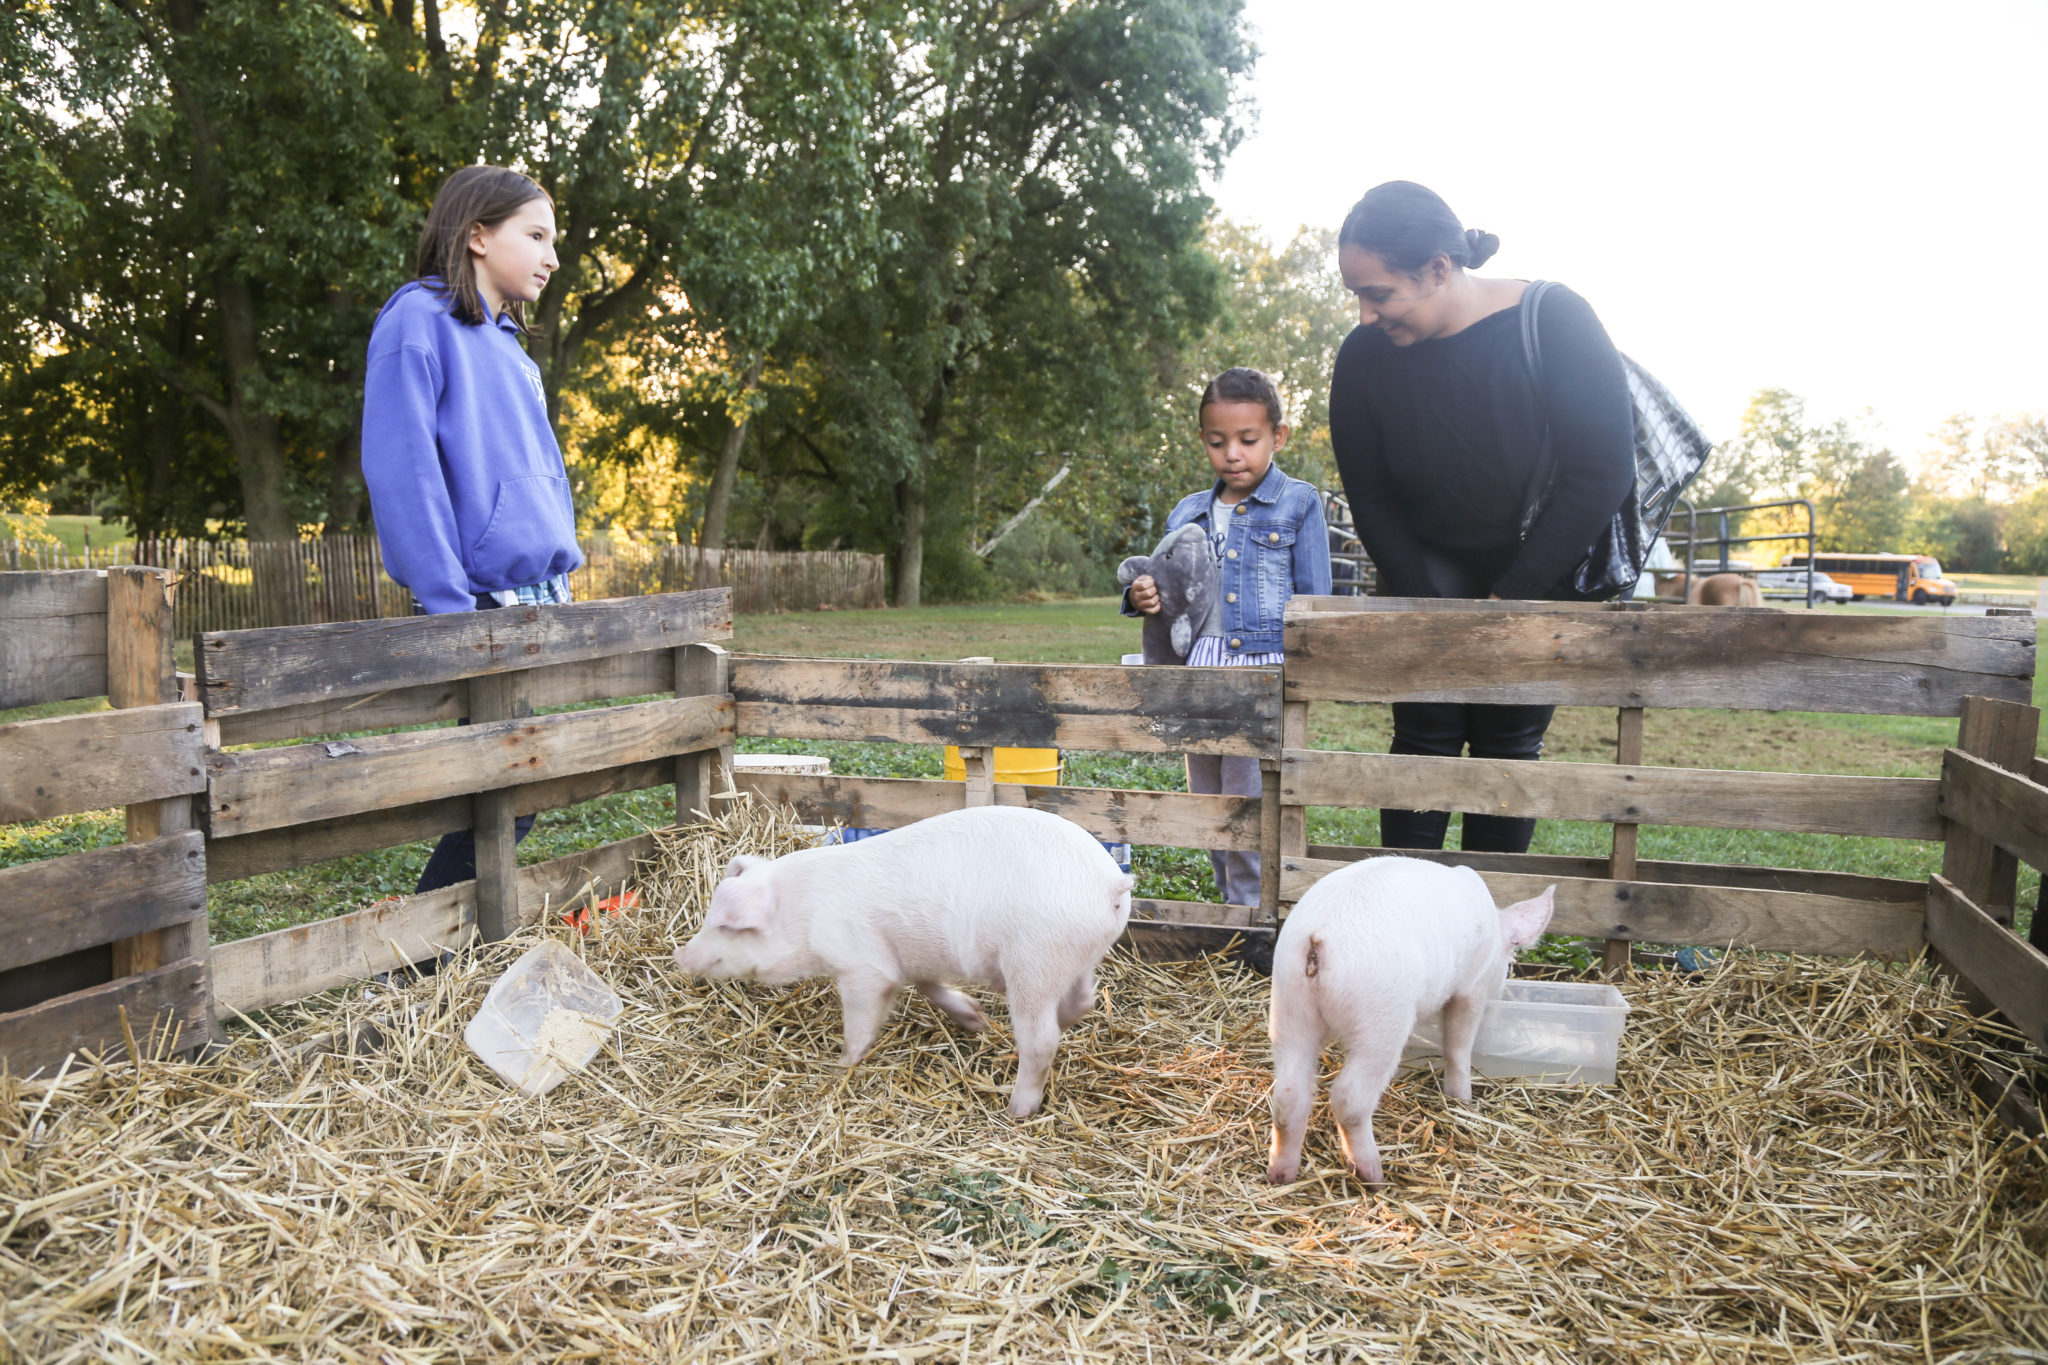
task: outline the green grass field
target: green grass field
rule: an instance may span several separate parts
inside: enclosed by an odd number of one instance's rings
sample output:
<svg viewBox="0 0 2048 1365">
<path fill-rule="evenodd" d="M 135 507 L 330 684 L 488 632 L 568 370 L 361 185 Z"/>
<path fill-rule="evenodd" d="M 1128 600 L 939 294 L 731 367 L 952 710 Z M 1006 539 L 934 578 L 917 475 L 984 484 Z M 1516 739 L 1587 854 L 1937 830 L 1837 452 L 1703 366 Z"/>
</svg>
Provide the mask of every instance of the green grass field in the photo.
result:
<svg viewBox="0 0 2048 1365">
<path fill-rule="evenodd" d="M 117 520 L 110 521 L 94 516 L 54 515 L 47 518 L 47 529 L 72 553 L 82 552 L 89 532 L 92 546 L 96 549 L 127 542 L 133 538 L 126 524 Z"/>
<path fill-rule="evenodd" d="M 741 653 L 942 660 L 985 654 L 1007 661 L 1113 663 L 1137 646 L 1137 625 L 1117 616 L 1113 600 L 742 617 L 730 646 Z M 1956 738 L 1954 720 L 1782 713 L 1652 711 L 1646 720 L 1646 763 L 1759 771 L 1797 771 L 1929 777 L 1938 775 L 1941 750 Z M 412 889 L 432 845 L 420 843 L 215 887 L 208 895 L 214 938 L 226 941 L 347 911 Z M 1810 868 L 1918 879 L 1939 867 L 1938 845 L 1798 834 L 1648 826 L 1639 839 L 1641 858 Z M 544 815 L 520 850 L 522 864 L 542 861 L 670 822 L 670 791 L 664 788 L 603 799 Z M 840 775 L 940 777 L 941 754 L 934 747 L 741 739 L 740 751 L 823 753 Z M 120 812 L 104 811 L 0 829 L 0 866 L 121 841 Z M 1064 779 L 1068 784 L 1172 791 L 1184 785 L 1178 758 L 1122 754 L 1069 754 Z M 1310 710 L 1311 745 L 1325 749 L 1384 751 L 1391 733 L 1386 706 L 1317 703 Z M 1156 847 L 1136 853 L 1140 895 L 1178 899 L 1215 899 L 1206 853 Z M 1611 761 L 1615 715 L 1607 709 L 1565 708 L 1551 729 L 1545 755 L 1555 760 Z M 1316 843 L 1377 844 L 1378 812 L 1315 808 L 1310 813 L 1309 838 Z M 1607 853 L 1606 826 L 1547 821 L 1539 826 L 1533 851 L 1587 856 Z M 0 715 L 11 721 L 104 705 L 84 701 Z M 2028 872 L 2021 903 L 2032 905 L 2038 880 Z M 2043 702 L 2043 681 L 2036 679 L 2035 704 Z"/>
</svg>

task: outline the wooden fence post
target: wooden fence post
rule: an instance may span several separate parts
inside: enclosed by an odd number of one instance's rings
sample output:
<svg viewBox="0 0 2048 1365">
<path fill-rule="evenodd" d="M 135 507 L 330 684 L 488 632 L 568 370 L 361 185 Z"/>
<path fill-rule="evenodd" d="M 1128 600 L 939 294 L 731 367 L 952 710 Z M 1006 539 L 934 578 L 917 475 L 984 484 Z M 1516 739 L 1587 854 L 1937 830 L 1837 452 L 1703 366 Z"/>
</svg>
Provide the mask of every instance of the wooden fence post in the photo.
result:
<svg viewBox="0 0 2048 1365">
<path fill-rule="evenodd" d="M 733 748 L 729 743 L 721 748 L 680 755 L 675 760 L 676 801 L 675 818 L 678 825 L 688 825 L 698 816 L 710 818 L 714 794 L 732 789 L 734 765 Z M 730 692 L 730 654 L 715 644 L 698 643 L 679 647 L 674 652 L 674 692 L 675 696 L 722 695 Z"/>
<path fill-rule="evenodd" d="M 1644 710 L 1639 707 L 1618 708 L 1617 721 L 1616 764 L 1637 767 L 1643 760 Z M 1612 881 L 1632 881 L 1636 877 L 1638 825 L 1633 823 L 1617 823 L 1612 826 L 1612 840 L 1608 874 Z M 1631 941 L 1622 939 L 1606 939 L 1603 950 L 1603 965 L 1608 974 L 1619 977 L 1630 963 Z"/>
<path fill-rule="evenodd" d="M 153 567 L 121 566 L 108 569 L 107 654 L 109 704 L 116 708 L 150 706 L 180 700 L 173 650 L 173 619 L 177 574 Z M 209 924 L 203 911 L 194 919 L 114 943 L 112 967 L 114 977 L 137 975 L 189 957 L 206 958 L 209 952 Z M 126 841 L 143 842 L 194 828 L 193 797 L 175 797 L 126 807 Z"/>
<path fill-rule="evenodd" d="M 965 804 L 970 807 L 993 805 L 995 801 L 992 759 L 992 749 L 982 746 L 959 746 L 958 750 L 963 764 L 965 780 Z M 973 656 L 957 661 L 963 664 L 994 664 L 994 656 Z"/>
<path fill-rule="evenodd" d="M 1276 772 L 1274 786 L 1262 799 L 1278 808 L 1278 858 L 1267 855 L 1262 863 L 1261 893 L 1263 910 L 1277 923 L 1282 916 L 1279 901 L 1279 881 L 1280 863 L 1286 858 L 1301 858 L 1307 855 L 1306 807 L 1299 805 L 1279 806 Z M 1281 709 L 1281 740 L 1283 765 L 1286 751 L 1308 748 L 1308 702 L 1283 702 Z M 1267 901 L 1266 861 L 1271 863 L 1272 898 Z M 1262 811 L 1262 842 L 1265 821 Z"/>
<path fill-rule="evenodd" d="M 475 900 L 477 929 L 482 942 L 506 939 L 520 923 L 515 795 L 512 787 L 500 787 L 472 796 L 472 824 L 475 852 Z M 532 716 L 530 675 L 523 671 L 471 677 L 468 681 L 469 719 L 474 723 Z"/>
<path fill-rule="evenodd" d="M 2016 898 L 2018 859 L 1961 825 L 1949 821 L 1944 842 L 1942 875 L 1971 901 L 2005 926 L 2012 925 Z M 1957 748 L 2008 771 L 2023 775 L 2029 773 L 2038 737 L 2040 714 L 2032 705 L 1974 696 L 1963 698 Z"/>
</svg>

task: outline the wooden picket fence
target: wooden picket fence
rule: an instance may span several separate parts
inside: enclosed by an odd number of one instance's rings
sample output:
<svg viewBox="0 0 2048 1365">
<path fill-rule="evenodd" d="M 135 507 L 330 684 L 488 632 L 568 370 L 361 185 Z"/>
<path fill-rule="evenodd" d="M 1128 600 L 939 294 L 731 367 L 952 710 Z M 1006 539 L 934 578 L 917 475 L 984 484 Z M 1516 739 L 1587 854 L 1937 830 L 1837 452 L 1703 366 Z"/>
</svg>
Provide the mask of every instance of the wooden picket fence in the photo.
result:
<svg viewBox="0 0 2048 1365">
<path fill-rule="evenodd" d="M 414 613 L 413 595 L 385 574 L 379 542 L 373 535 L 338 534 L 286 542 L 160 538 L 73 551 L 63 547 L 11 541 L 0 546 L 0 569 L 43 571 L 93 569 L 139 564 L 167 569 L 181 577 L 174 622 L 179 639 L 214 631 L 404 617 Z M 711 552 L 673 544 L 600 544 L 588 548 L 586 564 L 571 575 L 572 594 L 580 601 L 722 587 L 732 589 L 735 612 L 746 614 L 878 608 L 885 604 L 885 557 L 851 551 L 775 551 L 732 549 Z"/>
</svg>

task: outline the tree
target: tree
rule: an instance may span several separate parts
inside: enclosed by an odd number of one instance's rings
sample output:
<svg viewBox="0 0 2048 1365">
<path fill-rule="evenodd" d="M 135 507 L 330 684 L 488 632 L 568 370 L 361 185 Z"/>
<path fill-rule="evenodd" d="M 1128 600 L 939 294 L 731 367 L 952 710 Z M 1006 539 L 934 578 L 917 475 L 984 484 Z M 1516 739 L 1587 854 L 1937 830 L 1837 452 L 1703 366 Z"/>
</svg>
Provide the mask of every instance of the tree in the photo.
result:
<svg viewBox="0 0 2048 1365">
<path fill-rule="evenodd" d="M 903 25 L 870 70 L 871 186 L 881 243 L 872 286 L 841 291 L 796 343 L 815 363 L 816 388 L 779 396 L 777 442 L 795 446 L 839 488 L 837 519 L 878 527 L 893 557 L 894 602 L 920 602 L 929 530 L 957 551 L 968 539 L 961 503 L 993 477 L 1028 488 L 1050 475 L 1058 451 L 1104 448 L 1167 357 L 1213 308 L 1214 267 L 1202 254 L 1201 172 L 1216 169 L 1236 137 L 1231 88 L 1250 63 L 1235 0 L 1083 0 L 1079 3 L 900 11 Z"/>
<path fill-rule="evenodd" d="M 34 262 L 33 284 L 12 300 L 12 322 L 39 338 L 39 354 L 9 364 L 3 381 L 9 404 L 28 416 L 4 435 L 10 464 L 49 437 L 124 493 L 124 508 L 140 529 L 202 529 L 214 501 L 193 492 L 235 490 L 226 511 L 259 539 L 288 539 L 319 502 L 305 487 L 321 463 L 352 436 L 360 399 L 332 378 L 368 326 L 358 299 L 379 298 L 393 278 L 402 207 L 390 179 L 385 113 L 362 34 L 331 7 L 257 0 L 81 0 L 33 8 L 26 46 L 67 60 L 42 62 L 23 109 L 38 158 L 45 203 L 73 222 L 60 247 Z"/>
</svg>

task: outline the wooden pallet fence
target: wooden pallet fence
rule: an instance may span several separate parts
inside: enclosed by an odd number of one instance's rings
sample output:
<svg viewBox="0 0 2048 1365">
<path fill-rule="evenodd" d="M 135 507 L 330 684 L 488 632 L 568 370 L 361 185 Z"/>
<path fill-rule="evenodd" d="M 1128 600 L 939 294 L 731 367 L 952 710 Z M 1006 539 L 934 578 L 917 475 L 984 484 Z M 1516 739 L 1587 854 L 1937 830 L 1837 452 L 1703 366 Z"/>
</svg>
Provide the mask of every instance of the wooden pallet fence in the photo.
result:
<svg viewBox="0 0 2048 1365">
<path fill-rule="evenodd" d="M 704 802 L 708 771 L 730 752 L 734 708 L 725 684 L 723 652 L 709 642 L 731 635 L 731 595 L 723 589 L 557 606 L 505 608 L 466 614 L 217 633 L 200 637 L 198 686 L 222 744 L 401 726 L 462 717 L 462 725 L 208 755 L 207 833 L 223 854 L 214 881 L 296 866 L 463 829 L 476 830 L 478 875 L 464 903 L 485 938 L 504 937 L 526 914 L 512 828 L 517 816 L 686 777 L 697 788 L 683 799 Z M 441 925 L 449 912 L 445 894 L 427 904 L 382 909 L 374 920 L 351 921 L 307 938 L 311 952 L 377 938 L 380 926 Z M 688 695 L 538 716 L 563 682 L 577 701 L 646 694 L 656 658 L 662 686 Z M 279 965 L 277 939 L 229 960 L 264 954 L 262 997 L 326 976 L 318 964 L 295 976 Z M 395 928 L 383 938 L 425 951 L 427 938 Z"/>
<path fill-rule="evenodd" d="M 1176 752 L 1277 756 L 1280 700 L 1279 669 L 1188 669 L 777 658 L 741 655 L 734 658 L 733 682 L 741 733 L 799 738 L 984 746 L 1005 745 L 1138 752 Z"/>
<path fill-rule="evenodd" d="M 17 1076 L 54 1070 L 76 1051 L 106 1056 L 132 1048 L 192 1047 L 209 1039 L 204 842 L 191 821 L 191 799 L 206 787 L 202 708 L 179 700 L 170 649 L 174 577 L 151 567 L 120 566 L 111 570 L 0 574 L 0 638 L 7 642 L 6 702 L 10 707 L 105 694 L 116 709 L 0 725 L 0 822 L 36 821 L 113 806 L 126 808 L 126 843 L 0 869 L 0 1064 Z"/>
<path fill-rule="evenodd" d="M 2029 713 L 2035 624 L 2029 619 L 1844 616 L 1672 607 L 1320 598 L 1291 604 L 1286 623 L 1286 746 L 1281 754 L 1283 823 L 1282 904 L 1296 901 L 1323 875 L 1375 850 L 1308 849 L 1301 831 L 1308 806 L 1379 807 L 1599 822 L 1614 827 L 1607 860 L 1451 853 L 1430 855 L 1478 870 L 1500 897 L 1531 895 L 1554 880 L 1558 887 L 1557 931 L 1606 939 L 1610 968 L 1624 964 L 1629 943 L 1651 940 L 1813 953 L 1911 956 L 1927 938 L 1926 895 L 1920 883 L 1768 869 L 1638 862 L 1634 835 L 1642 824 L 1808 832 L 1945 842 L 1945 858 L 1956 857 L 1957 826 L 1942 802 L 1969 800 L 1968 776 L 1936 780 L 1656 767 L 1640 763 L 1643 707 L 1698 707 L 1962 716 L 1966 750 L 1983 716 Z M 1325 752 L 1307 747 L 1306 705 L 1317 701 L 1531 703 L 1617 707 L 1617 762 L 1610 765 Z M 1990 875 L 1988 843 L 1977 857 Z"/>
</svg>

